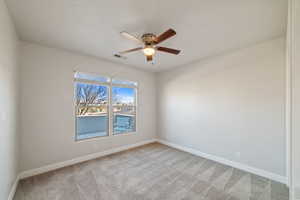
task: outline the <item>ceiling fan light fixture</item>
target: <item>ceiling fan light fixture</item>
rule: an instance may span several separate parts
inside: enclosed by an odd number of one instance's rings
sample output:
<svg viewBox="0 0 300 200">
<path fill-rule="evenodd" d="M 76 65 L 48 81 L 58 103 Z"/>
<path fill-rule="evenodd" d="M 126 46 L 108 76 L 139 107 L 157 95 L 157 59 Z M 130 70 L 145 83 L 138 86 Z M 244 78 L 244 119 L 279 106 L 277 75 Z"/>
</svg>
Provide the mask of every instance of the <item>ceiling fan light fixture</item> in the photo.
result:
<svg viewBox="0 0 300 200">
<path fill-rule="evenodd" d="M 120 32 L 122 33 L 120 34 L 128 39 L 133 40 L 141 44 L 144 44 L 139 47 L 131 49 L 125 50 L 127 51 L 122 51 L 118 53 L 117 57 L 120 57 L 125 54 L 133 52 L 142 51 L 146 58 L 147 63 L 148 62 L 152 62 L 153 60 L 154 54 L 156 54 L 156 50 L 158 52 L 170 53 L 168 54 L 178 55 L 180 52 L 180 50 L 164 47 L 160 46 L 156 46 L 166 40 L 176 35 L 176 32 L 172 29 L 168 29 L 168 30 L 157 36 L 155 34 L 151 33 L 146 33 L 141 36 L 141 37 L 137 38 L 136 36 L 132 35 L 125 31 Z"/>
<path fill-rule="evenodd" d="M 143 53 L 147 56 L 153 56 L 155 53 L 155 49 L 152 47 L 146 47 L 143 49 Z"/>
</svg>

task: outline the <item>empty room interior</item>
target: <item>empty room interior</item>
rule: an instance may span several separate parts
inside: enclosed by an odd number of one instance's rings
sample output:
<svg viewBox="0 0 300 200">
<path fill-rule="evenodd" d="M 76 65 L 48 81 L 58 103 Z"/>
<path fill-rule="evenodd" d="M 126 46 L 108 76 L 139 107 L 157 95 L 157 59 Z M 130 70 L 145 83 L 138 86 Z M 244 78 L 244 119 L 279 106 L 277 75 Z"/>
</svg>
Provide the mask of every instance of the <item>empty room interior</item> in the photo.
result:
<svg viewBox="0 0 300 200">
<path fill-rule="evenodd" d="M 300 0 L 230 0 L 226 1 L 208 0 L 134 0 L 112 1 L 56 0 L 0 0 L 0 200 L 300 200 Z"/>
</svg>

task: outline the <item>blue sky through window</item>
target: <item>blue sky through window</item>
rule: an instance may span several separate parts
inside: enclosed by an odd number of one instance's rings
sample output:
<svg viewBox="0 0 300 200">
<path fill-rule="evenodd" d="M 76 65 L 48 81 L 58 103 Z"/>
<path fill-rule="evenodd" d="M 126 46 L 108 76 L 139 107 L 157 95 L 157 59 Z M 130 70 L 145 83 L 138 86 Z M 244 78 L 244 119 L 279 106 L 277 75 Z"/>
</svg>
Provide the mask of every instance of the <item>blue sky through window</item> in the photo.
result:
<svg viewBox="0 0 300 200">
<path fill-rule="evenodd" d="M 134 104 L 135 94 L 135 89 L 133 88 L 128 88 L 116 87 L 112 87 L 112 95 L 113 103 L 130 104 Z"/>
</svg>

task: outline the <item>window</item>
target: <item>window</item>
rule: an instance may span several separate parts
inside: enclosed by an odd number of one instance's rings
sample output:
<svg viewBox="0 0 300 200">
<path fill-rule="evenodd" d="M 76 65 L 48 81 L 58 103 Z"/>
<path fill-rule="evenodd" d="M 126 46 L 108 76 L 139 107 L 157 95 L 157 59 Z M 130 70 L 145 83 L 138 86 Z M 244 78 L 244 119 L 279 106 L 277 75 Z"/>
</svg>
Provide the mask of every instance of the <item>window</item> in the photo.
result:
<svg viewBox="0 0 300 200">
<path fill-rule="evenodd" d="M 112 84 L 118 85 L 122 85 L 127 86 L 136 87 L 137 85 L 137 83 L 136 82 L 128 81 L 121 80 L 115 79 L 113 79 L 112 82 Z"/>
<path fill-rule="evenodd" d="M 106 77 L 96 76 L 91 74 L 87 74 L 76 72 L 75 75 L 75 79 L 80 80 L 84 80 L 95 81 L 105 83 L 109 83 L 110 79 Z"/>
<path fill-rule="evenodd" d="M 112 93 L 113 115 L 113 134 L 120 134 L 130 132 L 135 132 L 136 116 L 136 108 L 135 103 L 136 89 L 134 88 L 129 88 L 116 86 L 112 86 Z"/>
<path fill-rule="evenodd" d="M 109 92 L 108 86 L 103 85 L 86 83 L 77 81 L 75 84 L 76 90 L 76 139 L 78 140 L 90 138 L 100 136 L 107 136 L 109 133 L 109 118 L 108 95 L 108 90 Z"/>
<path fill-rule="evenodd" d="M 127 133 L 136 132 L 136 105 L 137 83 L 135 82 L 115 79 L 76 72 L 74 77 L 75 79 L 75 92 L 76 126 L 76 140 L 80 140 L 85 139 L 103 136 L 116 135 Z"/>
</svg>

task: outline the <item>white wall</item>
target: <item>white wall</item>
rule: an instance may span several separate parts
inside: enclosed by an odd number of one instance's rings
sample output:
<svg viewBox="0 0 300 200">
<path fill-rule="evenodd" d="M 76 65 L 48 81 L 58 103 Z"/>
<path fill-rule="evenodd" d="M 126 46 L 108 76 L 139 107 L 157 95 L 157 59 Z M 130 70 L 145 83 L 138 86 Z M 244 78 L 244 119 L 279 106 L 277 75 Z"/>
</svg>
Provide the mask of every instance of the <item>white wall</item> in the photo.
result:
<svg viewBox="0 0 300 200">
<path fill-rule="evenodd" d="M 0 0 L 0 95 L 1 93 L 0 102 L 0 199 L 3 200 L 8 198 L 9 192 L 16 178 L 18 171 L 18 142 L 17 125 L 18 117 L 17 113 L 18 109 L 18 62 L 17 64 L 18 56 L 18 51 L 17 47 L 18 43 L 18 39 L 11 19 L 4 1 Z"/>
<path fill-rule="evenodd" d="M 21 154 L 22 160 L 21 167 L 22 171 L 32 169 L 59 162 L 64 161 L 89 154 L 99 152 L 124 145 L 131 144 L 146 140 L 156 138 L 156 123 L 155 78 L 154 73 L 142 71 L 132 68 L 122 66 L 87 56 L 82 56 L 69 52 L 28 43 L 22 43 L 21 48 L 21 87 L 22 91 L 21 104 L 22 111 L 21 120 L 22 135 L 21 144 Z M 77 142 L 74 141 L 75 133 L 74 108 L 74 103 L 73 99 L 74 95 L 73 80 L 74 70 L 96 73 L 102 75 L 113 76 L 129 80 L 138 81 L 139 85 L 138 102 L 138 132 L 135 134 L 98 138 Z"/>
<path fill-rule="evenodd" d="M 294 39 L 291 44 L 294 49 L 293 56 L 292 58 L 294 62 L 291 69 L 292 73 L 292 101 L 292 156 L 293 154 L 292 161 L 293 164 L 292 169 L 293 176 L 292 179 L 294 183 L 294 187 L 296 187 L 295 196 L 296 194 L 296 199 L 300 199 L 300 0 L 295 0 L 295 6 L 293 15 L 295 16 L 293 20 L 294 20 L 293 27 L 294 33 Z"/>
<path fill-rule="evenodd" d="M 159 106 L 158 112 L 159 119 L 158 123 L 159 137 L 170 142 L 198 150 L 202 152 L 247 165 L 255 168 L 264 170 L 278 175 L 285 176 L 286 166 L 285 123 L 285 38 L 279 38 L 267 42 L 219 56 L 206 59 L 171 71 L 167 71 L 159 74 L 158 79 L 159 88 L 157 97 Z"/>
</svg>

